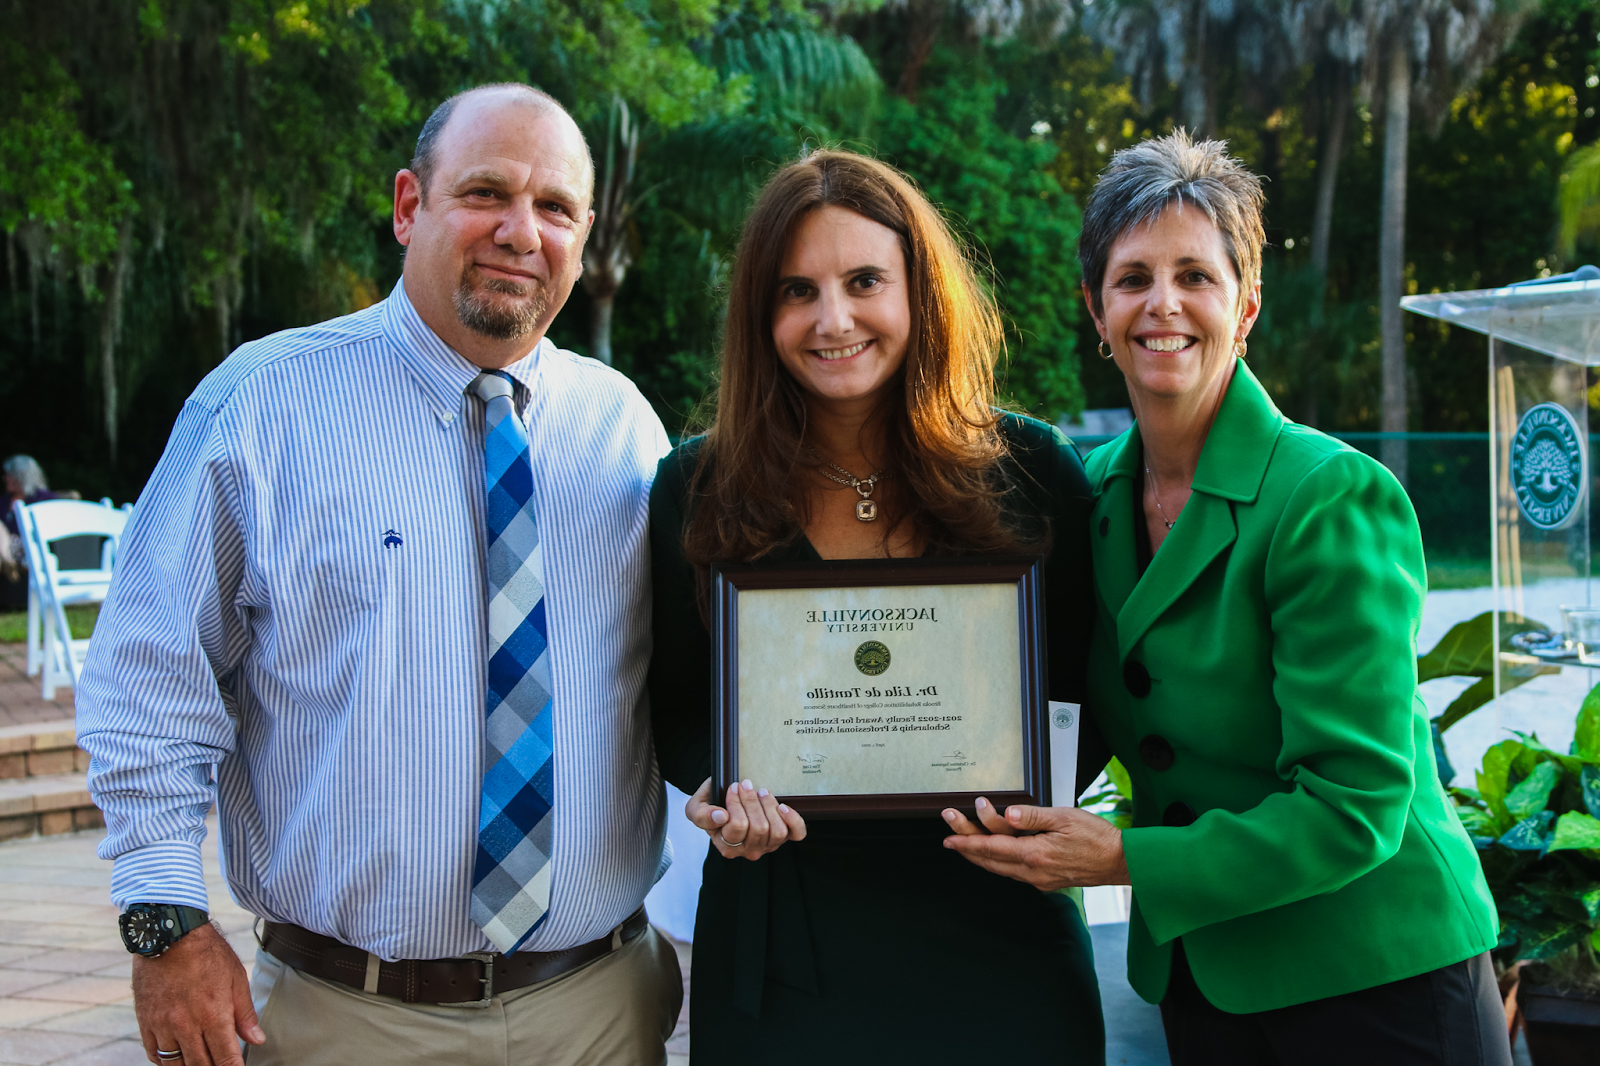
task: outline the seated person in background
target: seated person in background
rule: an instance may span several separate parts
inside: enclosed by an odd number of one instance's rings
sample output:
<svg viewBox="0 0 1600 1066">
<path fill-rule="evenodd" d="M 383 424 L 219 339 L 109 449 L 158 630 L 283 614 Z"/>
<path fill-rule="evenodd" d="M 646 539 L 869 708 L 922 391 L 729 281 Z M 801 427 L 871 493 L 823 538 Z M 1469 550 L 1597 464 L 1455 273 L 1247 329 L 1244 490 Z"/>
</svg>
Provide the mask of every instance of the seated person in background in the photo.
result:
<svg viewBox="0 0 1600 1066">
<path fill-rule="evenodd" d="M 21 609 L 27 604 L 25 552 L 13 506 L 19 501 L 26 505 L 57 498 L 58 494 L 51 492 L 42 467 L 30 456 L 18 454 L 10 457 L 3 463 L 5 494 L 3 511 L 0 515 L 0 609 Z"/>
</svg>

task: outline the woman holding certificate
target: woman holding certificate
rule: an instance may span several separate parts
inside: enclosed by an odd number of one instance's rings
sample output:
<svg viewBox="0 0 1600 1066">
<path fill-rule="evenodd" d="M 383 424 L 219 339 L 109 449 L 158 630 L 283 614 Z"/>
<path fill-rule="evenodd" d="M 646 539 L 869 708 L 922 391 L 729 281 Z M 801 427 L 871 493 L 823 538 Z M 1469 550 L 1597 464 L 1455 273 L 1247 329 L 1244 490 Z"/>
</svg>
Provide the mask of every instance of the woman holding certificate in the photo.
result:
<svg viewBox="0 0 1600 1066">
<path fill-rule="evenodd" d="M 989 835 L 952 810 L 949 845 L 989 869 L 1038 886 L 1132 884 L 1128 974 L 1140 996 L 1160 1006 L 1174 1066 L 1343 1066 L 1357 1062 L 1474 1066 L 1511 1063 L 1504 1016 L 1489 958 L 1499 928 L 1477 857 L 1438 780 L 1427 717 L 1416 694 L 1415 641 L 1426 585 L 1421 536 L 1406 492 L 1381 464 L 1334 439 L 1285 419 L 1243 361 L 1246 337 L 1260 309 L 1261 184 L 1215 140 L 1194 144 L 1183 131 L 1118 152 L 1089 198 L 1080 245 L 1084 292 L 1108 358 L 1124 373 L 1137 423 L 1088 459 L 1096 500 L 1091 520 L 1098 612 L 1090 656 L 1088 705 L 1101 735 L 1132 778 L 1133 828 L 1121 832 L 1082 810 L 1011 807 L 1001 816 L 979 809 Z"/>
<path fill-rule="evenodd" d="M 1088 555 L 1088 485 L 1076 450 L 1051 426 L 994 410 L 992 369 L 1001 349 L 1001 325 L 993 304 L 935 209 L 893 168 L 849 152 L 818 151 L 776 173 L 745 224 L 732 279 L 714 423 L 663 460 L 651 497 L 655 644 L 649 679 L 658 756 L 666 778 L 693 796 L 686 813 L 711 837 L 695 931 L 692 1024 L 696 1065 L 918 1062 L 1102 1063 L 1103 1030 L 1089 937 L 1072 900 L 988 875 L 941 846 L 946 827 L 937 819 L 804 820 L 755 781 L 737 782 L 713 797 L 708 576 L 712 564 L 1045 553 L 1042 583 L 1046 623 L 1057 640 L 1049 662 L 1052 698 L 1080 702 L 1092 601 Z M 978 1028 L 951 1023 L 969 1004 L 1002 1003 L 1004 1018 Z"/>
</svg>

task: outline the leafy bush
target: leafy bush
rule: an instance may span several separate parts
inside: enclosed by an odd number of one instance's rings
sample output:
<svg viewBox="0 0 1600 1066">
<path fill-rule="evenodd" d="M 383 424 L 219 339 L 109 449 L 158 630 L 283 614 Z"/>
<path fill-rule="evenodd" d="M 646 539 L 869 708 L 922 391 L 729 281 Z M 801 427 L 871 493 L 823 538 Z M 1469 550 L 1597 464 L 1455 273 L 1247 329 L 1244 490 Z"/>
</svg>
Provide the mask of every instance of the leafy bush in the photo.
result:
<svg viewBox="0 0 1600 1066">
<path fill-rule="evenodd" d="M 1598 686 L 1584 701 L 1578 715 L 1575 739 L 1566 755 L 1552 751 L 1531 734 L 1490 747 L 1476 776 L 1477 789 L 1452 789 L 1458 816 L 1476 844 L 1503 926 L 1495 955 L 1507 965 L 1517 960 L 1555 962 L 1570 982 L 1600 987 L 1600 851 L 1600 690 Z"/>
</svg>

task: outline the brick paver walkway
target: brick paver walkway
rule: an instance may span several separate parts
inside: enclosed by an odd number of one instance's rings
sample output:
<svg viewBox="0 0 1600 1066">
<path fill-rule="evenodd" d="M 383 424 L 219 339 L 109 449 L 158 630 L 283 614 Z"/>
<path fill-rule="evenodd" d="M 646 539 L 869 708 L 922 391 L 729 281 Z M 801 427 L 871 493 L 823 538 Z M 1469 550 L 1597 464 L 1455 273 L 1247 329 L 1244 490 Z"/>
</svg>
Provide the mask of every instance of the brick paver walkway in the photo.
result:
<svg viewBox="0 0 1600 1066">
<path fill-rule="evenodd" d="M 57 688 L 55 700 L 47 702 L 41 699 L 39 677 L 29 678 L 25 676 L 25 645 L 20 643 L 0 643 L 0 726 L 28 724 L 74 718 L 73 690 L 69 687 Z"/>
<path fill-rule="evenodd" d="M 147 1062 L 137 1036 L 129 986 L 130 958 L 116 933 L 116 909 L 109 904 L 110 863 L 97 858 L 94 851 L 104 832 L 96 831 L 0 844 L 0 1065 L 133 1066 Z M 208 835 L 204 862 L 214 917 L 245 959 L 253 958 L 252 916 L 233 904 L 221 879 L 213 836 Z"/>
<path fill-rule="evenodd" d="M 148 1062 L 138 1041 L 130 988 L 130 958 L 116 932 L 116 910 L 108 903 L 110 863 L 96 858 L 95 849 L 105 833 L 96 831 L 0 844 L 0 1066 L 137 1066 Z M 254 957 L 253 916 L 232 904 L 217 864 L 214 820 L 204 848 L 205 869 L 213 914 L 248 967 Z M 688 1050 L 687 1005 L 670 1047 L 669 1066 L 686 1066 Z M 687 996 L 688 945 L 679 945 Z"/>
</svg>

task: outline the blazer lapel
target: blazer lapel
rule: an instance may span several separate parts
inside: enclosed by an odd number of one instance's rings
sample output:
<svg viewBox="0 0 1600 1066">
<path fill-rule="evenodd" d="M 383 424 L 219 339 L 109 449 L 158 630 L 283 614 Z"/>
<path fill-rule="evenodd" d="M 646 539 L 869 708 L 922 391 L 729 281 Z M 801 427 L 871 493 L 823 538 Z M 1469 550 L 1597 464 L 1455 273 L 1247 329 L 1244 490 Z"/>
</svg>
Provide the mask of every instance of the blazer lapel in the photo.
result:
<svg viewBox="0 0 1600 1066">
<path fill-rule="evenodd" d="M 1124 658 L 1157 618 L 1180 597 L 1201 574 L 1237 537 L 1231 502 L 1196 491 L 1184 508 L 1181 516 L 1117 615 L 1118 656 Z"/>
<path fill-rule="evenodd" d="M 1240 360 L 1199 459 L 1191 498 L 1143 576 L 1112 610 L 1116 617 L 1119 654 L 1123 658 L 1152 625 L 1237 538 L 1234 504 L 1255 502 L 1285 420 L 1247 365 Z M 1130 472 L 1120 504 L 1131 522 L 1133 513 Z M 1131 530 L 1124 540 L 1130 561 L 1134 551 Z M 1129 447 L 1128 465 L 1131 471 L 1133 447 Z"/>
<path fill-rule="evenodd" d="M 1108 461 L 1099 480 L 1099 491 L 1090 517 L 1093 562 L 1096 590 L 1109 614 L 1116 617 L 1139 580 L 1132 523 L 1134 514 L 1133 477 L 1138 450 L 1136 427 L 1116 440 L 1109 442 L 1091 454 L 1091 462 L 1106 452 Z"/>
</svg>

